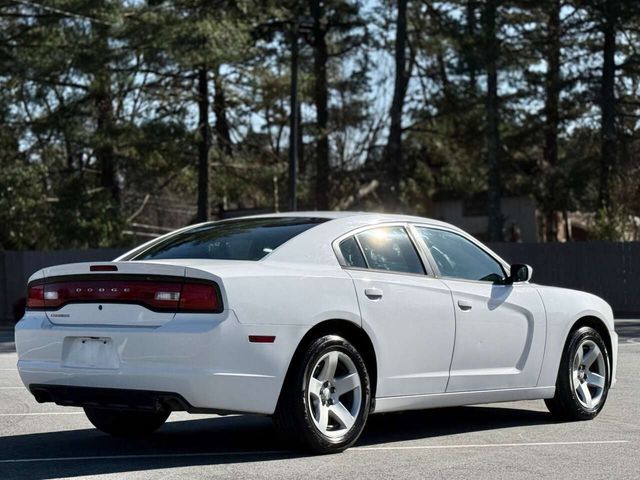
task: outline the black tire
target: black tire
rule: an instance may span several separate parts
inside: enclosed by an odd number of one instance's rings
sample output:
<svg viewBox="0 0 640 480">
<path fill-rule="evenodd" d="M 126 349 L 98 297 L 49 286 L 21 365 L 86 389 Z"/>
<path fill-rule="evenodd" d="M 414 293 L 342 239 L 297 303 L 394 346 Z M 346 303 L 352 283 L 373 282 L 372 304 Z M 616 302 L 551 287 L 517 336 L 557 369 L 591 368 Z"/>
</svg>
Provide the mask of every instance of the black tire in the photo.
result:
<svg viewBox="0 0 640 480">
<path fill-rule="evenodd" d="M 143 412 L 128 410 L 107 409 L 90 407 L 85 407 L 84 411 L 90 422 L 99 430 L 110 435 L 130 437 L 149 435 L 162 426 L 170 415 L 170 411 L 150 412 Z"/>
<path fill-rule="evenodd" d="M 585 326 L 572 331 L 567 339 L 561 360 L 557 378 L 555 396 L 551 399 L 545 399 L 545 403 L 550 412 L 556 417 L 563 420 L 590 420 L 596 417 L 602 409 L 606 401 L 610 384 L 611 371 L 609 354 L 606 344 L 598 332 L 591 327 Z M 602 353 L 604 360 L 603 374 L 604 378 L 604 388 L 599 401 L 593 408 L 587 408 L 580 400 L 572 385 L 573 367 L 573 360 L 579 347 L 582 348 L 584 341 L 590 341 L 596 344 Z"/>
<path fill-rule="evenodd" d="M 291 366 L 283 387 L 276 411 L 273 417 L 274 426 L 283 438 L 299 449 L 301 447 L 316 453 L 324 454 L 341 452 L 353 445 L 358 439 L 365 426 L 371 405 L 371 392 L 370 381 L 366 365 L 362 357 L 354 346 L 344 338 L 334 335 L 326 335 L 311 342 L 299 360 Z M 314 368 L 324 355 L 333 351 L 341 352 L 347 355 L 355 367 L 360 379 L 360 387 L 358 397 L 361 403 L 353 425 L 346 433 L 338 437 L 331 437 L 326 435 L 315 425 L 307 398 L 308 392 L 308 384 Z"/>
</svg>

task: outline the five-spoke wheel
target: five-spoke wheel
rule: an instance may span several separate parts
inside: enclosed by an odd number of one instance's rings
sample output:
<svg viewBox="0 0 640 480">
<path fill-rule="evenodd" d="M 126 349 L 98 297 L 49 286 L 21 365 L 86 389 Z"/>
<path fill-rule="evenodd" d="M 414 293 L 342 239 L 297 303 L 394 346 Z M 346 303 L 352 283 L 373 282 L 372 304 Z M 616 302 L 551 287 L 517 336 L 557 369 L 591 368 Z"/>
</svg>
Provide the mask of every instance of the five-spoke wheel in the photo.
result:
<svg viewBox="0 0 640 480">
<path fill-rule="evenodd" d="M 566 344 L 559 369 L 554 398 L 545 401 L 551 413 L 561 418 L 583 420 L 594 418 L 600 411 L 605 403 L 610 382 L 609 377 L 610 373 L 609 356 L 606 345 L 599 333 L 591 327 L 584 326 L 571 332 Z"/>
<path fill-rule="evenodd" d="M 273 418 L 275 426 L 284 436 L 298 445 L 302 444 L 316 452 L 322 453 L 339 452 L 351 446 L 359 437 L 364 427 L 369 412 L 371 395 L 369 377 L 365 362 L 355 346 L 344 338 L 334 335 L 326 335 L 311 342 L 299 362 L 295 364 L 288 376 Z"/>
<path fill-rule="evenodd" d="M 346 353 L 334 350 L 327 353 L 320 358 L 312 370 L 309 380 L 307 400 L 314 424 L 323 434 L 329 437 L 337 437 L 345 434 L 352 428 L 360 411 L 362 401 L 360 376 L 353 361 Z"/>
<path fill-rule="evenodd" d="M 578 347 L 574 356 L 573 367 L 572 384 L 579 400 L 583 406 L 590 409 L 595 407 L 601 402 L 606 385 L 606 367 L 605 358 L 600 348 L 593 340 L 585 339 Z"/>
</svg>

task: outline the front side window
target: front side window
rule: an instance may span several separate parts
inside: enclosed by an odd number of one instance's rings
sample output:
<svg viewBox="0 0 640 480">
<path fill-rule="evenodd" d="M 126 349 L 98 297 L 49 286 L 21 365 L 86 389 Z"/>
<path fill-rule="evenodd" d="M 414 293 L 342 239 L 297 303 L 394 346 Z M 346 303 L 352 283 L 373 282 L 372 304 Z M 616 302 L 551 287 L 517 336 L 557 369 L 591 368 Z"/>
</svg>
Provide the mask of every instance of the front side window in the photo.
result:
<svg viewBox="0 0 640 480">
<path fill-rule="evenodd" d="M 365 231 L 356 236 L 361 246 L 368 268 L 373 269 L 405 273 L 424 274 L 425 272 L 419 257 L 406 231 L 403 227 L 380 227 Z"/>
<path fill-rule="evenodd" d="M 473 243 L 460 235 L 448 231 L 423 227 L 416 227 L 429 250 L 442 276 L 480 281 L 489 281 L 498 282 L 504 280 L 505 274 L 500 264 L 483 250 Z"/>
<path fill-rule="evenodd" d="M 264 218 L 240 219 L 201 225 L 177 234 L 155 244 L 129 260 L 174 259 L 213 259 L 236 260 L 259 260 L 273 251 L 287 241 L 299 234 L 327 220 L 326 219 L 301 217 L 268 217 Z"/>
</svg>

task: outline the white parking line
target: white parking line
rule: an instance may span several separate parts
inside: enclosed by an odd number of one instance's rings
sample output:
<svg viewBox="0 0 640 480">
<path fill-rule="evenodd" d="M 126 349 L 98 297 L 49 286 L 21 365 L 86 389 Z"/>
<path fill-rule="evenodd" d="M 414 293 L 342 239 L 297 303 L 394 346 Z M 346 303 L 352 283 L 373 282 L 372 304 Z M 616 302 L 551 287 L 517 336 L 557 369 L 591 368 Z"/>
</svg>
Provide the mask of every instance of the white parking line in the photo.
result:
<svg viewBox="0 0 640 480">
<path fill-rule="evenodd" d="M 447 445 L 433 445 L 411 446 L 394 446 L 372 447 L 354 447 L 348 451 L 364 451 L 387 450 L 424 450 L 447 449 L 491 448 L 518 447 L 553 446 L 587 445 L 620 444 L 629 443 L 629 440 L 605 440 L 603 441 L 578 441 L 556 442 L 541 442 L 519 443 L 487 444 L 469 444 Z"/>
<path fill-rule="evenodd" d="M 5 417 L 26 416 L 36 416 L 59 415 L 81 415 L 85 413 L 81 411 L 79 412 L 73 411 L 75 412 L 39 412 L 17 413 L 0 413 L 0 417 Z"/>
<path fill-rule="evenodd" d="M 290 451 L 237 451 L 233 452 L 219 452 L 185 453 L 180 454 L 176 453 L 154 454 L 124 455 L 84 456 L 16 459 L 1 459 L 0 463 L 60 462 L 69 461 L 97 460 L 102 461 L 139 459 L 213 457 L 227 457 L 273 455 L 288 455 L 297 453 Z M 504 444 L 479 444 L 457 445 L 438 445 L 383 447 L 361 447 L 351 448 L 348 452 L 384 450 L 415 450 L 485 448 L 551 446 L 574 445 L 585 445 L 618 444 L 630 443 L 628 440 L 611 440 L 605 441 L 563 442 L 508 443 Z"/>
<path fill-rule="evenodd" d="M 25 389 L 25 387 L 23 386 L 9 386 L 7 387 L 0 387 L 0 390 L 10 390 Z"/>
</svg>

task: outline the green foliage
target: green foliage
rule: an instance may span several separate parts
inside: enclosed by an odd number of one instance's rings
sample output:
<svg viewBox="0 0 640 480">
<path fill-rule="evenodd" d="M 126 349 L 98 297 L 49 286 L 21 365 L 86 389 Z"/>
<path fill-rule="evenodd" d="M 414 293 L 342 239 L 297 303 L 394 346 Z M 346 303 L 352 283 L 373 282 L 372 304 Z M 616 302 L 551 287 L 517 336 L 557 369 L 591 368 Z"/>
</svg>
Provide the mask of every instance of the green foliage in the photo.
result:
<svg viewBox="0 0 640 480">
<path fill-rule="evenodd" d="M 46 224 L 42 224 L 43 213 L 48 210 L 43 185 L 44 171 L 39 165 L 17 164 L 8 164 L 3 161 L 0 179 L 0 249 L 15 250 L 40 248 L 49 246 L 46 240 L 48 234 Z"/>
<path fill-rule="evenodd" d="M 4 2 L 0 7 L 0 248 L 17 249 L 126 245 L 149 239 L 142 234 L 157 234 L 194 220 L 198 183 L 198 72 L 207 69 L 212 146 L 209 157 L 211 211 L 243 209 L 272 210 L 286 206 L 292 23 L 311 14 L 310 2 L 239 0 L 98 0 L 54 0 L 46 2 Z M 504 195 L 532 195 L 541 210 L 595 212 L 594 238 L 628 240 L 640 213 L 640 130 L 638 103 L 640 96 L 640 6 L 633 0 L 596 0 L 562 3 L 560 90 L 557 126 L 557 163 L 551 164 L 545 154 L 548 88 L 547 61 L 550 36 L 548 17 L 553 0 L 541 2 L 496 1 L 498 74 L 501 189 Z M 383 159 L 388 138 L 390 97 L 393 90 L 396 1 L 329 0 L 324 2 L 317 26 L 325 35 L 327 85 L 318 85 L 317 43 L 313 31 L 300 34 L 299 94 L 301 121 L 299 180 L 299 208 L 316 209 L 321 140 L 328 140 L 328 207 L 383 210 L 389 206 L 380 186 L 389 176 L 389 165 Z M 433 202 L 445 197 L 472 198 L 487 191 L 486 36 L 482 22 L 483 3 L 476 0 L 408 1 L 407 67 L 411 75 L 402 114 L 404 174 L 396 199 L 408 213 L 433 214 Z M 617 33 L 615 93 L 615 158 L 603 158 L 601 81 L 604 19 L 610 18 Z M 612 173 L 607 187 L 614 206 L 599 211 L 603 171 Z M 327 95 L 327 125 L 319 126 L 317 105 Z"/>
</svg>

